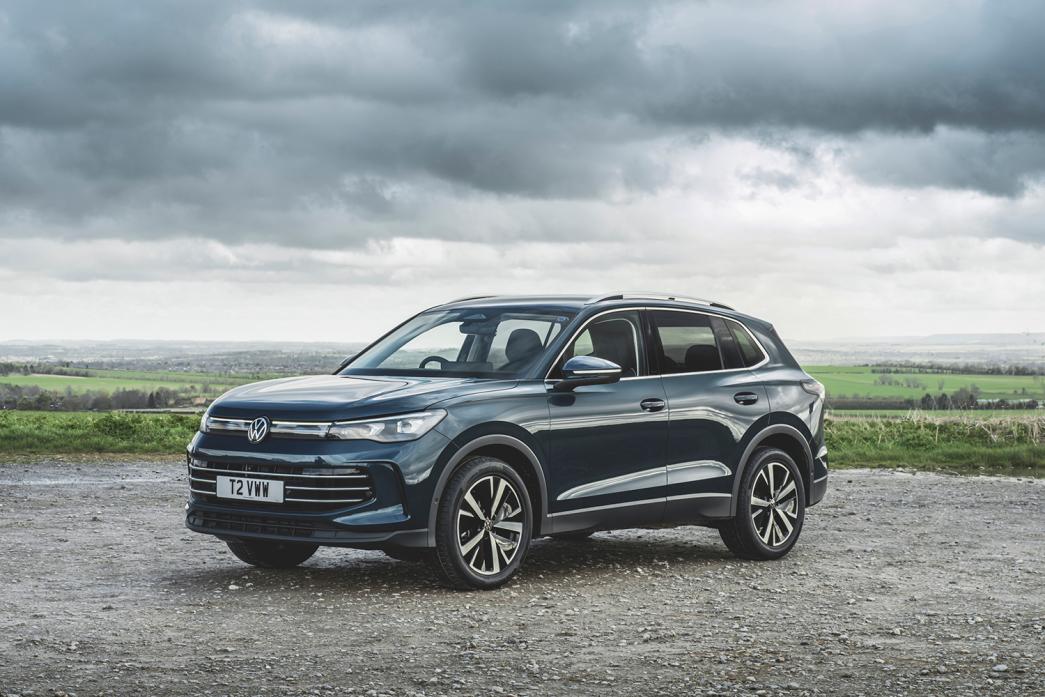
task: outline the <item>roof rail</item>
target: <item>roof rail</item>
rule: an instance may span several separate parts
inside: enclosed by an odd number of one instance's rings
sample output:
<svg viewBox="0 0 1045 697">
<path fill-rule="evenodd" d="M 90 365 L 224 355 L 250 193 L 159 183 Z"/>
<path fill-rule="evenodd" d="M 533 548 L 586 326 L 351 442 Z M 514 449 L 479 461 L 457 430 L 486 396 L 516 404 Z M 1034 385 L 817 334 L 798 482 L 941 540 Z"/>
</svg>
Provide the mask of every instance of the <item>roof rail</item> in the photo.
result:
<svg viewBox="0 0 1045 697">
<path fill-rule="evenodd" d="M 440 304 L 439 306 L 450 304 L 493 297 L 497 296 L 487 294 L 489 295 L 480 295 L 460 297 Z"/>
<path fill-rule="evenodd" d="M 611 300 L 638 299 L 663 300 L 670 301 L 699 304 L 730 310 L 734 310 L 730 306 L 714 301 L 674 294 L 659 293 L 651 292 L 618 292 L 592 297 L 585 304 L 594 304 Z"/>
</svg>

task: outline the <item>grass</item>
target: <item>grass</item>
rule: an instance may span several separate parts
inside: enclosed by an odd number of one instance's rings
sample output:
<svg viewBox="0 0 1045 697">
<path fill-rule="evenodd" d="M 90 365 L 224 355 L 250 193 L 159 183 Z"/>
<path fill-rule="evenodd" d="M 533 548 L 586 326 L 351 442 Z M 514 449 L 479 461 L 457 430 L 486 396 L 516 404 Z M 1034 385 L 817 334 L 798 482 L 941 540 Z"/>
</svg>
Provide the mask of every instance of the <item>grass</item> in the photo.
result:
<svg viewBox="0 0 1045 697">
<path fill-rule="evenodd" d="M 825 426 L 832 468 L 861 467 L 903 467 L 912 469 L 1045 477 L 1045 417 L 1035 416 L 982 419 L 972 418 L 945 418 L 915 414 L 907 416 L 887 418 L 846 416 L 828 418 Z M 172 414 L 0 411 L 0 455 L 42 455 L 123 453 L 176 455 L 181 453 L 197 429 L 200 416 L 192 414 Z"/>
<path fill-rule="evenodd" d="M 173 390 L 186 389 L 201 390 L 204 385 L 209 386 L 209 391 L 217 394 L 235 386 L 259 379 L 250 376 L 234 377 L 223 375 L 199 373 L 155 372 L 107 370 L 91 370 L 88 377 L 83 377 L 47 374 L 16 374 L 0 375 L 0 383 L 22 386 L 35 386 L 45 390 L 64 392 L 67 388 L 78 394 L 93 391 L 111 393 L 116 391 L 133 389 L 149 392 L 162 387 Z"/>
<path fill-rule="evenodd" d="M 825 427 L 831 467 L 902 467 L 921 470 L 943 470 L 971 474 L 1003 474 L 1045 477 L 1045 416 L 978 418 L 944 418 L 914 413 L 908 416 L 889 418 L 842 416 L 828 418 Z"/>
<path fill-rule="evenodd" d="M 1021 419 L 1037 417 L 1045 419 L 1045 409 L 1016 409 L 990 410 L 984 409 L 970 410 L 966 409 L 940 410 L 882 409 L 841 409 L 829 410 L 829 416 L 838 419 L 852 418 L 871 419 L 923 418 L 942 420 L 985 420 L 1017 418 Z"/>
<path fill-rule="evenodd" d="M 901 399 L 919 399 L 927 393 L 936 395 L 941 392 L 952 394 L 963 387 L 969 389 L 973 384 L 980 389 L 980 397 L 984 399 L 1005 399 L 1009 400 L 1032 399 L 1045 400 L 1045 376 L 1016 376 L 927 373 L 897 373 L 883 374 L 871 372 L 871 368 L 866 366 L 807 366 L 806 371 L 826 386 L 829 397 L 865 397 Z M 908 380 L 920 382 L 924 387 L 909 387 L 902 383 Z M 878 384 L 881 376 L 901 384 Z"/>
<path fill-rule="evenodd" d="M 48 412 L 0 410 L 0 453 L 37 455 L 101 453 L 180 454 L 198 428 L 200 416 L 192 414 L 149 414 L 110 412 L 95 413 L 79 412 Z"/>
</svg>

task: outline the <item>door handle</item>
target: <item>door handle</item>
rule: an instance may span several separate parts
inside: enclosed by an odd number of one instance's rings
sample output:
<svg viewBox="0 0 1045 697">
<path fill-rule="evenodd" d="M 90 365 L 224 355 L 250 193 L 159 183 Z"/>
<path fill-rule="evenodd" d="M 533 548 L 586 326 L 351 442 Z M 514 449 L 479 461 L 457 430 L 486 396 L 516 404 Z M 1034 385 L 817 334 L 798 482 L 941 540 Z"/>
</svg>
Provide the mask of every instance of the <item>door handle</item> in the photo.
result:
<svg viewBox="0 0 1045 697">
<path fill-rule="evenodd" d="M 640 406 L 644 411 L 655 412 L 665 409 L 666 404 L 665 400 L 657 398 L 649 398 L 641 400 Z"/>
<path fill-rule="evenodd" d="M 750 392 L 739 392 L 734 395 L 735 402 L 741 405 L 752 405 L 758 402 L 758 398 L 757 394 Z"/>
</svg>

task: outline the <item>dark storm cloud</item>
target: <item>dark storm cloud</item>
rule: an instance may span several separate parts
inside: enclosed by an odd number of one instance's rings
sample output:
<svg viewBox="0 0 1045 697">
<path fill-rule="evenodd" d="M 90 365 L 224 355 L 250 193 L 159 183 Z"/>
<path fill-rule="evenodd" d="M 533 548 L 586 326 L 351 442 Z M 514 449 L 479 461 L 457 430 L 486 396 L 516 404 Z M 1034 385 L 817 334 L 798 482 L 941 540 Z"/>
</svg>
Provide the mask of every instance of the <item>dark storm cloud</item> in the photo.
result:
<svg viewBox="0 0 1045 697">
<path fill-rule="evenodd" d="M 1015 196 L 1045 171 L 1045 76 L 1044 3 L 1018 2 L 943 4 L 914 8 L 871 3 L 634 3 L 630 2 L 408 3 L 222 3 L 202 2 L 61 4 L 8 2 L 0 15 L 0 235 L 33 234 L 35 220 L 56 236 L 213 237 L 231 241 L 266 239 L 327 247 L 369 237 L 376 221 L 410 234 L 451 238 L 475 233 L 426 224 L 432 196 L 544 199 L 596 199 L 654 191 L 670 182 L 671 145 L 722 132 L 784 143 L 788 153 L 814 149 L 821 138 L 840 143 L 852 172 L 877 184 L 973 189 L 1000 196 Z M 757 169 L 742 175 L 781 189 L 796 184 L 791 172 Z"/>
</svg>

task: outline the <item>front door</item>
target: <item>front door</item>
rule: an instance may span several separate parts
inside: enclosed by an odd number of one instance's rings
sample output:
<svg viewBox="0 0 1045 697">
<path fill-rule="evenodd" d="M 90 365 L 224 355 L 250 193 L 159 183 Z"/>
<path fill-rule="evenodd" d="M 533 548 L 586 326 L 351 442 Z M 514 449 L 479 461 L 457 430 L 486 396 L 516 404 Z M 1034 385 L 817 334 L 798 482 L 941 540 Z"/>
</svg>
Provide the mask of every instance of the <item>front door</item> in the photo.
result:
<svg viewBox="0 0 1045 697">
<path fill-rule="evenodd" d="M 549 393 L 550 425 L 548 448 L 549 466 L 549 506 L 555 532 L 591 528 L 604 524 L 618 527 L 660 520 L 663 514 L 666 478 L 665 461 L 668 438 L 667 400 L 661 377 L 649 375 L 641 311 L 633 310 L 608 313 L 592 319 L 566 350 L 549 377 L 554 380 L 563 362 L 574 355 L 593 355 L 613 361 L 622 367 L 622 378 L 617 384 L 581 386 L 570 392 Z"/>
<path fill-rule="evenodd" d="M 746 331 L 731 320 L 695 311 L 651 310 L 653 356 L 662 374 L 669 407 L 670 421 L 667 462 L 666 518 L 672 521 L 725 517 L 729 515 L 734 474 L 738 464 L 743 437 L 755 422 L 769 413 L 768 398 L 756 375 L 747 368 L 730 325 L 736 324 L 736 331 Z"/>
</svg>

